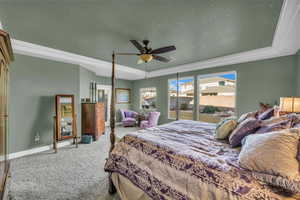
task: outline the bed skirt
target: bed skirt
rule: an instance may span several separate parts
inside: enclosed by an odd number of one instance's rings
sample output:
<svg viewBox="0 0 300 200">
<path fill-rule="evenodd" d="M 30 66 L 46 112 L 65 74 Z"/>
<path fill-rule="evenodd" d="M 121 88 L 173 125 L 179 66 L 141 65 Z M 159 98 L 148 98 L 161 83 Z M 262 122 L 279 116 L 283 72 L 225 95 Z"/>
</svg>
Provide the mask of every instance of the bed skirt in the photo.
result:
<svg viewBox="0 0 300 200">
<path fill-rule="evenodd" d="M 112 173 L 112 179 L 115 186 L 119 195 L 122 200 L 151 200 L 151 198 L 142 190 L 136 186 L 129 180 L 123 176 L 117 173 Z M 213 200 L 222 200 L 226 199 L 231 200 L 240 200 L 237 196 L 233 196 L 228 193 L 218 189 L 212 184 L 210 184 L 204 183 L 206 184 L 202 184 L 201 189 L 202 190 L 201 195 L 198 199 Z"/>
<path fill-rule="evenodd" d="M 121 199 L 122 200 L 151 200 L 151 198 L 142 190 L 136 186 L 129 180 L 123 176 L 117 173 L 112 173 L 112 180 L 117 190 L 118 194 Z M 201 197 L 198 198 L 200 199 L 215 200 L 225 200 L 223 199 L 232 200 L 241 200 L 241 199 L 231 195 L 221 190 L 219 190 L 211 184 L 212 185 L 206 184 L 202 184 L 201 191 L 202 189 Z M 300 197 L 298 196 L 296 197 L 282 197 L 282 200 L 296 200 Z"/>
<path fill-rule="evenodd" d="M 112 175 L 111 177 L 115 187 L 116 187 L 117 191 L 119 195 L 122 200 L 151 200 L 151 199 L 146 193 L 136 186 L 129 180 L 123 176 L 117 173 L 112 173 Z"/>
</svg>

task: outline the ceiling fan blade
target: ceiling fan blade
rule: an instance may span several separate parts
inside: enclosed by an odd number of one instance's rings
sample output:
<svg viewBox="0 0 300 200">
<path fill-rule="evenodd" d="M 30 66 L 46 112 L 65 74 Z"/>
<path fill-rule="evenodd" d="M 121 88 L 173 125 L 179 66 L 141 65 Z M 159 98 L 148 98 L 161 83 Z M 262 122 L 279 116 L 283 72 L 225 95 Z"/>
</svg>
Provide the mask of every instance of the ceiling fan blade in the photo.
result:
<svg viewBox="0 0 300 200">
<path fill-rule="evenodd" d="M 170 62 L 170 59 L 165 58 L 165 57 L 154 55 L 153 54 L 153 59 L 163 62 L 168 63 L 166 62 Z"/>
<path fill-rule="evenodd" d="M 140 56 L 142 54 L 132 53 L 115 53 L 118 55 L 133 55 Z"/>
<path fill-rule="evenodd" d="M 159 54 L 168 52 L 176 50 L 176 47 L 174 46 L 166 46 L 168 47 L 164 47 L 153 50 L 149 53 L 153 54 Z"/>
<path fill-rule="evenodd" d="M 138 41 L 134 40 L 130 40 L 130 42 L 141 52 L 139 53 L 143 53 L 144 52 L 144 48 Z"/>
</svg>

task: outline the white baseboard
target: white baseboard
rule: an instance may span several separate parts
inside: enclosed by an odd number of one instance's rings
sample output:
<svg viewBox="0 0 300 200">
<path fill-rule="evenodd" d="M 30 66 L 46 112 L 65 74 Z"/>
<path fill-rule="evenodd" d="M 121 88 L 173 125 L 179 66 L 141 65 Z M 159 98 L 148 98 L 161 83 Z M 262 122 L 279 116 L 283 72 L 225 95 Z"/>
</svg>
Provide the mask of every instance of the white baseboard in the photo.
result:
<svg viewBox="0 0 300 200">
<path fill-rule="evenodd" d="M 25 156 L 31 155 L 37 153 L 38 153 L 49 150 L 53 149 L 53 145 L 51 144 L 52 145 L 43 146 L 27 150 L 17 152 L 9 154 L 8 157 L 9 160 L 22 157 Z M 70 145 L 74 142 L 72 140 L 68 140 L 68 141 L 59 142 L 57 145 L 58 147 L 59 148 Z"/>
</svg>

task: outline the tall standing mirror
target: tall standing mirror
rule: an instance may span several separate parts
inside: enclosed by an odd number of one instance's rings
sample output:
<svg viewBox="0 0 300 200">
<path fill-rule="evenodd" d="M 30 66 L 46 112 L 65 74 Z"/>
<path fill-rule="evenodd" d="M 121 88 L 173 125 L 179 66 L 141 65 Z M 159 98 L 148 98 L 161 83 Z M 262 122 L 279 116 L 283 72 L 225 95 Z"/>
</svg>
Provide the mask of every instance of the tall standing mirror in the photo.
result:
<svg viewBox="0 0 300 200">
<path fill-rule="evenodd" d="M 74 95 L 56 95 L 56 139 L 59 141 L 66 139 L 75 138 L 76 136 L 76 120 L 74 106 Z"/>
</svg>

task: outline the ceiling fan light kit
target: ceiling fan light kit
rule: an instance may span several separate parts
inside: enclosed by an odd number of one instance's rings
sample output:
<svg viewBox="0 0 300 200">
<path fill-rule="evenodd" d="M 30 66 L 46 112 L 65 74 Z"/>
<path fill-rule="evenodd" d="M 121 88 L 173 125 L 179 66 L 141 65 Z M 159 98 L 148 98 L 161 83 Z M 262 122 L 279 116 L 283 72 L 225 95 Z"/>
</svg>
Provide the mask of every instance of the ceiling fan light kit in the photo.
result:
<svg viewBox="0 0 300 200">
<path fill-rule="evenodd" d="M 144 61 L 146 63 L 150 62 L 153 58 L 152 54 L 141 54 L 140 57 L 140 59 Z"/>
</svg>

